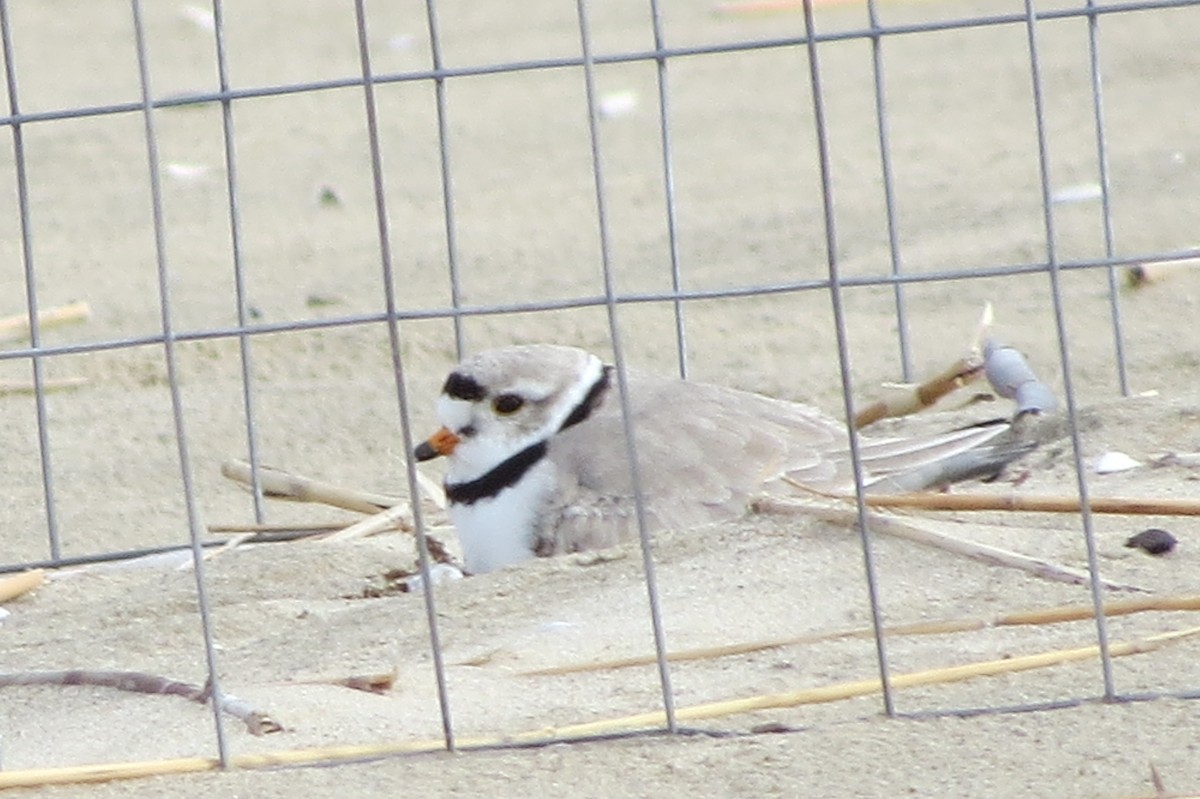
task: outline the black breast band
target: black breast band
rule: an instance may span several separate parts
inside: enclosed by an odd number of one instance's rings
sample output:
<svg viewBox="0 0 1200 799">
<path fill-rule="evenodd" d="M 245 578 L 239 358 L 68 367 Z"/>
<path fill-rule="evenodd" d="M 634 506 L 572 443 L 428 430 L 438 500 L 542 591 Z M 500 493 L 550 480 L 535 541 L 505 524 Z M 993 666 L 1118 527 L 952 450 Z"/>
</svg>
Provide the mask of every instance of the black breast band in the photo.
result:
<svg viewBox="0 0 1200 799">
<path fill-rule="evenodd" d="M 446 484 L 445 489 L 447 498 L 451 503 L 469 505 L 479 500 L 494 497 L 517 482 L 545 456 L 547 449 L 546 441 L 539 441 L 510 457 L 480 477 L 468 482 L 456 484 Z"/>
</svg>

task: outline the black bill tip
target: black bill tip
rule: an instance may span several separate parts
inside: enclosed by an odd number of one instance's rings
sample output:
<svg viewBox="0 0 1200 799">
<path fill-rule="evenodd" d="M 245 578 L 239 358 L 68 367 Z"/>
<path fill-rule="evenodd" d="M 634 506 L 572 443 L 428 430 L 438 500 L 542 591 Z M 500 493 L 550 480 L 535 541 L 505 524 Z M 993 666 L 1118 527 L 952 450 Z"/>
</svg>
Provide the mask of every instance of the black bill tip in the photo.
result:
<svg viewBox="0 0 1200 799">
<path fill-rule="evenodd" d="M 424 441 L 414 449 L 414 457 L 420 462 L 431 460 L 441 455 L 429 441 Z"/>
</svg>

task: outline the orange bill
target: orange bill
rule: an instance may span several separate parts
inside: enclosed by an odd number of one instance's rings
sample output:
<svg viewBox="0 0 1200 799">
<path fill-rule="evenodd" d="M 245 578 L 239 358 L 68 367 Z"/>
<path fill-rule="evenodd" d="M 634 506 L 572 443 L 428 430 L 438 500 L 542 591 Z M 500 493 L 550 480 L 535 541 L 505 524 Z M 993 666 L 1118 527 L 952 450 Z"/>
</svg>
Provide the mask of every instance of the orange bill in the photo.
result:
<svg viewBox="0 0 1200 799">
<path fill-rule="evenodd" d="M 447 456 L 451 454 L 461 439 L 446 427 L 442 427 L 426 440 L 416 447 L 414 454 L 418 461 L 426 461 L 441 456 Z"/>
</svg>

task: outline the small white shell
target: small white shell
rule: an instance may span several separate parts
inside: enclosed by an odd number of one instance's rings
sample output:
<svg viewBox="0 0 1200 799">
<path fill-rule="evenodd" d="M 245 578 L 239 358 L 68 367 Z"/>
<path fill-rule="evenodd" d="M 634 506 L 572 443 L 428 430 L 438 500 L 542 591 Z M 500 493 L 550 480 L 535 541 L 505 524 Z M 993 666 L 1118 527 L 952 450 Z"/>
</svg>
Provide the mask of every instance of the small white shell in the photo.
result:
<svg viewBox="0 0 1200 799">
<path fill-rule="evenodd" d="M 196 5 L 188 5 L 181 8 L 179 11 L 181 17 L 199 29 L 207 32 L 211 32 L 215 31 L 215 19 L 211 11 Z"/>
<path fill-rule="evenodd" d="M 597 104 L 597 110 L 601 119 L 610 119 L 627 115 L 635 109 L 638 101 L 637 94 L 632 91 L 620 91 L 606 94 L 600 97 Z"/>
<path fill-rule="evenodd" d="M 0 608 L 0 623 L 1 623 L 12 614 L 4 608 Z"/>
<path fill-rule="evenodd" d="M 464 575 L 460 569 L 452 564 L 440 563 L 435 563 L 430 566 L 431 585 L 436 586 L 449 582 L 463 579 Z M 406 584 L 410 592 L 418 592 L 424 589 L 422 576 L 418 574 L 407 579 Z"/>
<path fill-rule="evenodd" d="M 210 166 L 199 164 L 194 164 L 179 162 L 169 162 L 164 165 L 164 170 L 168 176 L 181 182 L 188 183 L 192 183 L 197 182 L 205 178 L 212 171 Z"/>
<path fill-rule="evenodd" d="M 1084 202 L 1096 200 L 1102 198 L 1102 187 L 1097 183 L 1085 183 L 1064 187 L 1054 192 L 1051 197 L 1051 203 L 1062 204 Z"/>
<path fill-rule="evenodd" d="M 1143 465 L 1124 453 L 1117 451 L 1110 451 L 1103 454 L 1096 459 L 1093 470 L 1098 474 L 1107 474 L 1130 470 Z"/>
<path fill-rule="evenodd" d="M 414 36 L 410 34 L 396 34 L 388 39 L 388 47 L 394 52 L 406 52 L 411 50 L 415 47 L 416 40 Z"/>
</svg>

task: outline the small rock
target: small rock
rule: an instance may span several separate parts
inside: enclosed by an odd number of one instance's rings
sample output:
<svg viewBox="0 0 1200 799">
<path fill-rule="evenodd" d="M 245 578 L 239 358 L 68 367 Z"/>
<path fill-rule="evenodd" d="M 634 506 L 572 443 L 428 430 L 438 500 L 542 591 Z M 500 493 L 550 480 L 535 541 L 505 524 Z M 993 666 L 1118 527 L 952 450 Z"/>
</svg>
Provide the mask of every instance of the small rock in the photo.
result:
<svg viewBox="0 0 1200 799">
<path fill-rule="evenodd" d="M 1171 552 L 1177 544 L 1177 539 L 1171 534 L 1165 530 L 1157 528 L 1151 528 L 1140 532 L 1128 538 L 1125 544 L 1126 547 L 1139 549 L 1151 555 L 1161 555 Z"/>
</svg>

